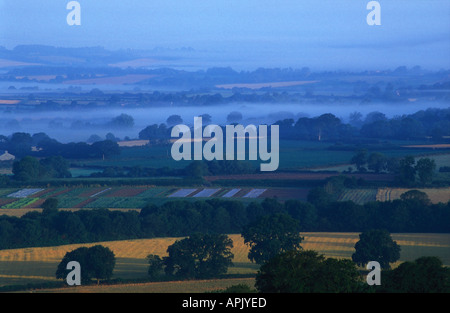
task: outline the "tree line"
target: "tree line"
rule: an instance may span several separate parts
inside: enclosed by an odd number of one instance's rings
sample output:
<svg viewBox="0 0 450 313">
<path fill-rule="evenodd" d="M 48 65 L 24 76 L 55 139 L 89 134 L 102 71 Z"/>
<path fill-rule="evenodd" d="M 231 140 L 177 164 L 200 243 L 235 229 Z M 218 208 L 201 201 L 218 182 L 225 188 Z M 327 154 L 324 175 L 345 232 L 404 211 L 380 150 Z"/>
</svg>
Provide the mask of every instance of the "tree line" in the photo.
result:
<svg viewBox="0 0 450 313">
<path fill-rule="evenodd" d="M 120 148 L 116 142 L 112 140 L 104 140 L 95 142 L 91 144 L 84 142 L 79 142 L 61 143 L 44 133 L 37 133 L 32 135 L 28 133 L 21 132 L 17 132 L 9 136 L 0 135 L 0 150 L 6 150 L 18 158 L 22 158 L 26 156 L 43 157 L 60 156 L 69 159 L 103 158 L 107 158 L 111 156 L 120 154 Z"/>
<path fill-rule="evenodd" d="M 434 140 L 443 140 L 443 136 L 450 135 L 450 109 L 427 109 L 411 114 L 389 118 L 384 114 L 380 112 L 370 112 L 364 120 L 361 113 L 355 112 L 351 114 L 347 124 L 331 113 L 324 114 L 316 117 L 301 117 L 296 121 L 293 119 L 285 119 L 274 123 L 280 126 L 280 137 L 286 139 L 317 140 L 321 141 L 344 142 L 354 142 L 366 139 L 403 140 L 422 139 L 426 137 L 430 137 Z"/>
<path fill-rule="evenodd" d="M 72 211 L 59 211 L 55 209 L 45 209 L 41 212 L 36 211 L 27 213 L 21 217 L 0 216 L 0 249 L 40 246 L 49 246 L 67 244 L 143 238 L 188 236 L 198 232 L 205 233 L 241 233 L 244 227 L 260 217 L 275 214 L 284 214 L 299 222 L 296 231 L 358 232 L 375 228 L 385 229 L 391 232 L 409 232 L 442 233 L 450 232 L 450 203 L 433 204 L 419 192 L 411 192 L 398 200 L 383 202 L 372 202 L 362 205 L 349 201 L 341 202 L 335 201 L 321 188 L 314 188 L 308 196 L 308 202 L 293 200 L 282 202 L 268 198 L 260 202 L 256 201 L 246 204 L 240 201 L 216 199 L 194 201 L 182 200 L 169 201 L 159 206 L 150 203 L 139 211 L 130 210 L 125 212 L 102 209 Z"/>
<path fill-rule="evenodd" d="M 311 117 L 302 116 L 297 119 L 289 118 L 276 121 L 273 125 L 280 125 L 280 139 L 316 141 L 356 143 L 373 140 L 409 140 L 429 138 L 436 141 L 445 140 L 444 136 L 450 135 L 450 109 L 429 109 L 410 114 L 389 118 L 383 113 L 375 111 L 370 113 L 363 119 L 363 115 L 358 112 L 352 112 L 347 123 L 330 112 L 319 116 Z M 151 124 L 139 132 L 139 139 L 161 140 L 170 138 L 171 129 L 172 125 L 184 123 L 179 115 L 172 115 L 167 120 L 167 124 Z M 244 117 L 241 113 L 234 111 L 227 116 L 227 123 L 241 123 Z M 211 116 L 203 113 L 204 125 L 211 122 Z"/>
<path fill-rule="evenodd" d="M 431 184 L 437 167 L 436 163 L 433 159 L 424 157 L 419 158 L 416 163 L 414 156 L 406 156 L 402 158 L 388 157 L 379 152 L 373 152 L 369 153 L 367 149 L 361 149 L 356 152 L 349 162 L 356 166 L 358 172 L 366 172 L 370 170 L 376 173 L 386 172 L 396 175 L 396 183 L 405 186 L 413 186 L 419 184 L 423 186 Z"/>
</svg>

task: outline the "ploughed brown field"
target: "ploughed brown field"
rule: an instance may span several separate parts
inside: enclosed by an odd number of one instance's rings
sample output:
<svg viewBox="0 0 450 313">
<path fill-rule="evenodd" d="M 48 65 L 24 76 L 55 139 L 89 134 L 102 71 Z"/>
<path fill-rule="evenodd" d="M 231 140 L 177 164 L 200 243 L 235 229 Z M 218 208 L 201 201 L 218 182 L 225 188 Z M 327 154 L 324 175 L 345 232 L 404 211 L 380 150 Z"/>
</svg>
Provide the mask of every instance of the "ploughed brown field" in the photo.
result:
<svg viewBox="0 0 450 313">
<path fill-rule="evenodd" d="M 354 177 L 357 179 L 362 178 L 369 181 L 390 181 L 394 180 L 394 175 L 386 174 L 374 174 L 370 173 L 366 174 L 352 174 L 330 173 L 295 173 L 291 172 L 289 173 L 271 173 L 253 174 L 231 175 L 205 176 L 205 180 L 209 181 L 226 180 L 322 180 L 326 179 L 330 177 L 342 175 L 350 177 Z"/>
</svg>

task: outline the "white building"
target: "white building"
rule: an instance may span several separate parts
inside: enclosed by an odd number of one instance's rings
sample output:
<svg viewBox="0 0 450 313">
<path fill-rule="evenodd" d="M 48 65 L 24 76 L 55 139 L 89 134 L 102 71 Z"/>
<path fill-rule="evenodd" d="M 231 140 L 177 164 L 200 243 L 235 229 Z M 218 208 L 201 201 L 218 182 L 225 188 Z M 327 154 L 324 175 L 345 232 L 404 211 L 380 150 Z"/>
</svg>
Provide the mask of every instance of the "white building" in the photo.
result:
<svg viewBox="0 0 450 313">
<path fill-rule="evenodd" d="M 15 156 L 11 154 L 8 153 L 8 151 L 0 150 L 0 161 L 10 161 L 15 160 Z"/>
</svg>

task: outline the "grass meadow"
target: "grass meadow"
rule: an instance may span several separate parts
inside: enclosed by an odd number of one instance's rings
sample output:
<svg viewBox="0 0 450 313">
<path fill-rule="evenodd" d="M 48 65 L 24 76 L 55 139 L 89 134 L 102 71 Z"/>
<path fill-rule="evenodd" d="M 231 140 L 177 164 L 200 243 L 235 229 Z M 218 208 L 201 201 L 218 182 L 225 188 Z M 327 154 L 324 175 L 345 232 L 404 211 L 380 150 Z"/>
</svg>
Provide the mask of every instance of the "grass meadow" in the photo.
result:
<svg viewBox="0 0 450 313">
<path fill-rule="evenodd" d="M 432 203 L 446 203 L 450 201 L 450 187 L 445 188 L 418 188 L 413 190 L 418 190 L 427 194 L 429 198 Z M 399 188 L 381 188 L 377 190 L 376 199 L 378 201 L 390 201 L 400 199 L 401 195 L 406 192 L 413 189 Z"/>
<path fill-rule="evenodd" d="M 328 142 L 324 142 L 293 140 L 280 140 L 279 152 L 280 150 L 279 170 L 303 170 L 308 169 L 347 170 L 349 166 L 349 163 L 354 154 L 354 149 L 330 150 L 333 145 Z M 191 161 L 175 161 L 171 156 L 171 146 L 167 145 L 157 145 L 153 146 L 131 147 L 122 148 L 120 155 L 114 156 L 106 160 L 71 160 L 75 165 L 73 171 L 73 176 L 88 175 L 93 172 L 92 167 L 102 168 L 108 166 L 126 167 L 137 166 L 156 168 L 161 168 L 166 166 L 173 169 L 180 169 L 186 167 Z M 438 167 L 450 165 L 448 155 L 450 149 L 444 149 L 434 150 L 430 148 L 405 148 L 403 142 L 392 142 L 393 146 L 389 149 L 384 148 L 381 152 L 389 157 L 402 157 L 410 155 L 416 156 L 429 155 L 436 161 Z M 255 168 L 259 168 L 261 161 L 251 161 Z M 87 166 L 91 167 L 86 169 Z"/>
</svg>

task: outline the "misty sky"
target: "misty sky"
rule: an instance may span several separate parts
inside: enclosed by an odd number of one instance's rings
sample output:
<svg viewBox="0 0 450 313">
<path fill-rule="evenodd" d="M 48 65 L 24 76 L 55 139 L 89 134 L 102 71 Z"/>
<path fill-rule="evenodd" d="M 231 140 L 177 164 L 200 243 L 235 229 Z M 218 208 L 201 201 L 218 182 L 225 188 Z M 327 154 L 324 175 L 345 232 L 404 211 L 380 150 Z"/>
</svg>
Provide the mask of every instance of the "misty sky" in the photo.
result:
<svg viewBox="0 0 450 313">
<path fill-rule="evenodd" d="M 10 49 L 23 44 L 41 44 L 65 47 L 103 46 L 109 49 L 130 48 L 134 49 L 173 48 L 190 47 L 210 57 L 209 64 L 229 62 L 230 66 L 246 67 L 297 67 L 308 66 L 314 69 L 392 69 L 401 65 L 412 66 L 417 65 L 431 69 L 450 69 L 450 0 L 379 0 L 381 7 L 381 26 L 369 26 L 366 22 L 368 0 L 188 0 L 153 0 L 149 1 L 127 0 L 79 0 L 81 7 L 81 26 L 69 26 L 66 22 L 68 0 L 0 0 L 0 45 Z"/>
</svg>

